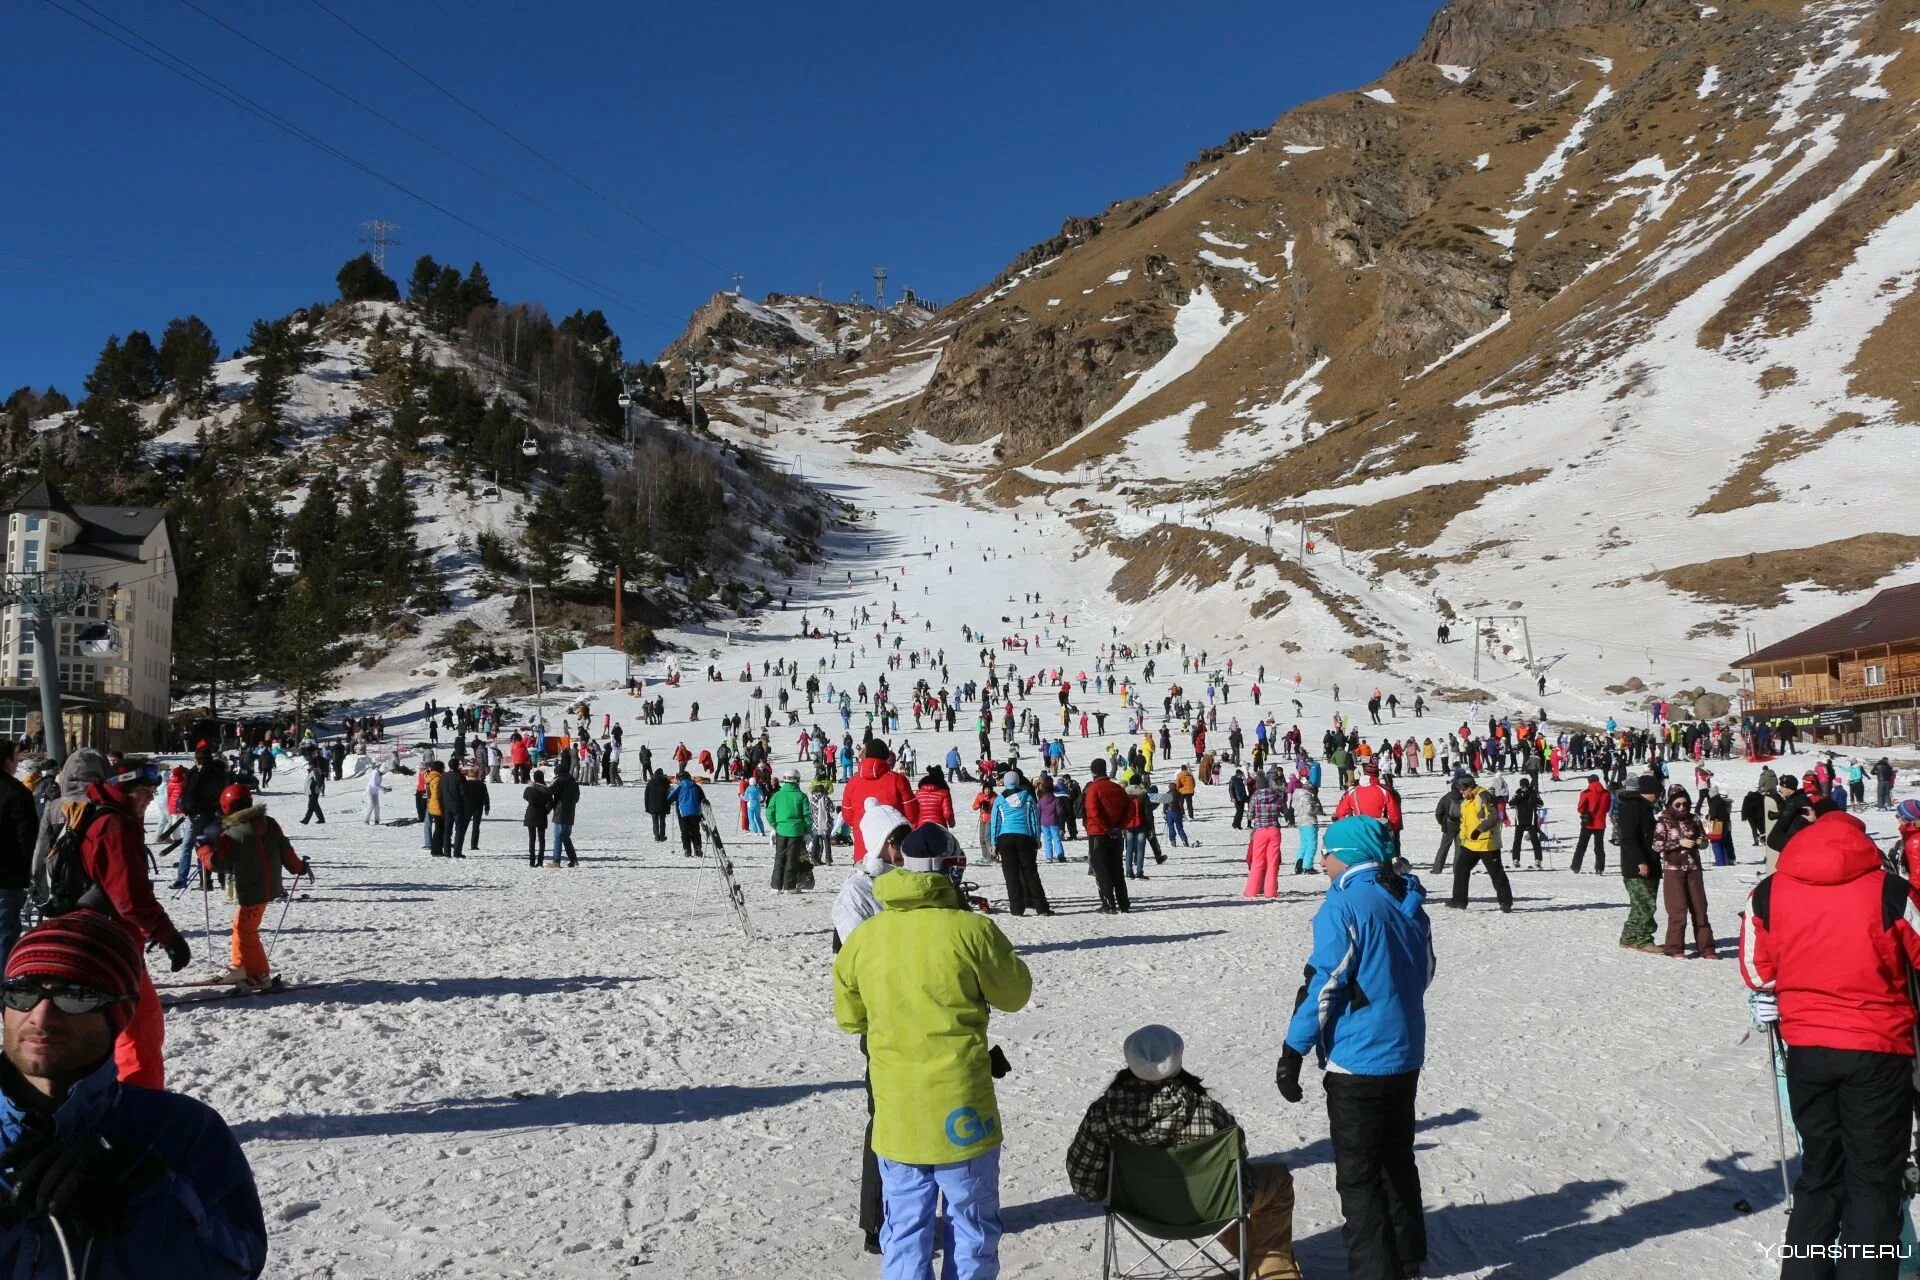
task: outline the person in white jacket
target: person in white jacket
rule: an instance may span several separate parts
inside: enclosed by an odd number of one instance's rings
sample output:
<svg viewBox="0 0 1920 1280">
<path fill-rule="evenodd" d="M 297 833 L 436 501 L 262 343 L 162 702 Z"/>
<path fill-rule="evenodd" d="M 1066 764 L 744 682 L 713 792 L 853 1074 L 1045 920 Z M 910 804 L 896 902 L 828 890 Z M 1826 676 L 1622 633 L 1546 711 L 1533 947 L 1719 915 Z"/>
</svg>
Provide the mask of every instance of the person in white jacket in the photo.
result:
<svg viewBox="0 0 1920 1280">
<path fill-rule="evenodd" d="M 901 864 L 901 843 L 912 833 L 912 825 L 900 810 L 869 797 L 860 822 L 860 836 L 868 853 L 846 878 L 832 908 L 833 950 L 837 954 L 856 927 L 883 910 L 873 891 L 874 879 Z M 878 1235 L 882 1220 L 882 1193 L 877 1161 L 872 1149 L 873 1100 L 870 1073 L 865 1074 L 868 1117 L 862 1151 L 862 1172 L 858 1220 L 867 1253 L 880 1253 Z M 863 1058 L 868 1050 L 864 1035 L 860 1040 Z"/>
<path fill-rule="evenodd" d="M 873 891 L 874 879 L 899 864 L 901 843 L 913 826 L 901 811 L 870 798 L 860 822 L 862 839 L 868 852 L 844 881 L 832 908 L 835 953 L 843 946 L 855 927 L 882 909 Z"/>
<path fill-rule="evenodd" d="M 380 801 L 386 769 L 382 764 L 369 758 L 369 767 L 366 777 L 366 801 L 364 819 L 365 825 L 379 825 L 381 821 L 380 810 Z"/>
</svg>

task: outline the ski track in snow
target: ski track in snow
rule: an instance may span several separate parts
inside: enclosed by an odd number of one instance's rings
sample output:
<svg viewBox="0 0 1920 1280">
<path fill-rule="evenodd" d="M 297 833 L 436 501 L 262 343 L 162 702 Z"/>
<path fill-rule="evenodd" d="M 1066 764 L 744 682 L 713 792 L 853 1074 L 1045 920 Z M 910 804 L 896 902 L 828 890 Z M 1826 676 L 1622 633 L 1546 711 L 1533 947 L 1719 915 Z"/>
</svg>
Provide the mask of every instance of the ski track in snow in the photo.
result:
<svg viewBox="0 0 1920 1280">
<path fill-rule="evenodd" d="M 578 871 L 527 868 L 515 787 L 496 786 L 478 854 L 460 862 L 427 859 L 417 829 L 359 826 L 361 788 L 349 781 L 326 798 L 328 825 L 289 829 L 322 878 L 291 910 L 275 959 L 307 992 L 178 1008 L 167 1015 L 170 1083 L 222 1110 L 254 1161 L 272 1235 L 270 1274 L 285 1277 L 875 1275 L 854 1226 L 862 1104 L 858 1047 L 831 1024 L 828 911 L 846 853 L 804 897 L 772 896 L 765 843 L 735 833 L 733 796 L 713 791 L 758 938 L 744 941 L 714 866 L 650 841 L 638 789 L 586 788 L 577 825 Z M 1517 872 L 1518 910 L 1502 917 L 1476 877 L 1472 912 L 1433 911 L 1439 961 L 1418 1114 L 1433 1274 L 1575 1278 L 1716 1274 L 1745 1265 L 1779 1229 L 1766 1053 L 1747 1028 L 1735 965 L 1628 955 L 1614 945 L 1625 908 L 1616 876 Z M 998 1087 L 1008 1135 L 1003 1177 L 1006 1275 L 1084 1277 L 1096 1265 L 1098 1214 L 1067 1192 L 1062 1160 L 1081 1111 L 1114 1069 L 1123 1035 L 1145 1021 L 1168 1021 L 1188 1039 L 1187 1061 L 1243 1122 L 1254 1153 L 1286 1157 L 1297 1177 L 1296 1233 L 1308 1275 L 1341 1275 L 1345 1263 L 1316 1074 L 1304 1106 L 1279 1101 L 1270 1080 L 1322 881 L 1285 877 L 1277 903 L 1242 901 L 1242 840 L 1227 826 L 1224 789 L 1202 788 L 1193 849 L 1177 849 L 1138 886 L 1127 922 L 1097 915 L 1083 861 L 1042 872 L 1060 917 L 998 920 L 1035 971 L 1032 1005 L 992 1024 L 1015 1069 Z M 1076 672 L 1113 627 L 1134 640 L 1198 620 L 1189 606 L 1122 608 L 1107 597 L 1105 556 L 1074 562 L 1006 512 L 967 510 L 930 496 L 935 478 L 865 462 L 824 440 L 807 446 L 807 474 L 832 474 L 876 527 L 829 537 L 830 563 L 757 632 L 679 631 L 695 673 L 712 647 L 729 679 L 663 688 L 668 723 L 649 730 L 623 694 L 588 695 L 626 726 L 628 749 L 712 746 L 717 715 L 754 709 L 739 666 L 787 656 L 811 672 L 830 644 L 790 639 L 801 609 L 900 606 L 909 643 L 945 647 L 956 681 L 978 674 L 959 625 L 1020 632 L 1023 590 L 1070 614 L 1074 654 L 1014 656 L 1024 671 L 1057 661 Z M 1312 610 L 1293 621 L 1310 650 L 1296 659 L 1253 638 L 1212 647 L 1238 658 L 1223 716 L 1251 726 L 1250 668 L 1267 663 L 1265 708 L 1313 733 L 1337 710 L 1352 715 L 1374 678 L 1351 674 L 1336 707 Z M 1707 872 L 1715 933 L 1729 944 L 1754 863 Z M 1408 854 L 1429 861 L 1436 779 L 1407 781 Z M 1577 779 L 1547 787 L 1554 859 L 1564 868 Z M 972 735 L 904 730 L 924 765 Z M 1437 739 L 1466 712 L 1440 708 L 1391 728 Z M 838 688 L 878 678 L 870 633 L 865 658 L 822 674 Z M 204 965 L 209 949 L 185 898 L 168 901 Z M 418 737 L 417 701 L 390 708 L 390 733 Z M 1755 770 L 1735 762 L 1717 767 L 1736 804 Z M 410 814 L 409 779 L 395 779 L 386 814 Z M 264 798 L 285 821 L 297 804 L 284 781 Z M 791 762 L 796 729 L 775 727 L 778 763 Z M 1069 736 L 1074 767 L 1105 743 Z M 1155 706 L 1179 660 L 1176 650 L 1149 691 Z M 1081 696 L 1079 706 L 1116 711 L 1114 699 Z M 1002 902 L 996 868 L 975 875 Z"/>
</svg>

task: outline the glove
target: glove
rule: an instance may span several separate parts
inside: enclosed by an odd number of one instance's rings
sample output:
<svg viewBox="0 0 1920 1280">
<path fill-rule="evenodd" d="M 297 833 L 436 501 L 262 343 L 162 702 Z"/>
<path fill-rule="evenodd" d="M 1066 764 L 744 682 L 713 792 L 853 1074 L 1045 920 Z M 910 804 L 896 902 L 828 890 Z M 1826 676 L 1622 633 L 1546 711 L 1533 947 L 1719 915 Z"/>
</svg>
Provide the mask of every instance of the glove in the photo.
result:
<svg viewBox="0 0 1920 1280">
<path fill-rule="evenodd" d="M 304 863 L 299 874 L 305 876 L 310 882 L 316 879 L 313 869 L 313 865 L 309 859 Z"/>
<path fill-rule="evenodd" d="M 186 967 L 191 961 L 191 952 L 189 946 L 183 937 L 177 936 L 164 947 L 169 960 L 171 972 L 178 972 Z"/>
<path fill-rule="evenodd" d="M 1304 1094 L 1299 1080 L 1303 1062 L 1302 1055 L 1290 1046 L 1285 1046 L 1278 1060 L 1275 1079 L 1278 1090 L 1285 1101 L 1296 1103 L 1302 1101 Z"/>
<path fill-rule="evenodd" d="M 1779 1022 L 1779 1013 L 1776 995 L 1771 991 L 1763 990 L 1750 993 L 1748 1004 L 1750 1021 L 1756 1030 L 1768 1031 Z"/>
<path fill-rule="evenodd" d="M 124 1226 L 132 1199 L 164 1175 L 165 1167 L 149 1147 L 114 1148 L 98 1137 L 86 1140 L 61 1135 L 49 1125 L 36 1125 L 0 1157 L 12 1180 L 8 1205 L 15 1215 L 44 1214 L 81 1224 L 90 1235 L 112 1235 Z"/>
<path fill-rule="evenodd" d="M 1009 1062 L 1001 1048 L 996 1045 L 990 1048 L 990 1069 L 992 1077 L 997 1080 L 1003 1078 L 1011 1072 L 1011 1067 Z"/>
</svg>

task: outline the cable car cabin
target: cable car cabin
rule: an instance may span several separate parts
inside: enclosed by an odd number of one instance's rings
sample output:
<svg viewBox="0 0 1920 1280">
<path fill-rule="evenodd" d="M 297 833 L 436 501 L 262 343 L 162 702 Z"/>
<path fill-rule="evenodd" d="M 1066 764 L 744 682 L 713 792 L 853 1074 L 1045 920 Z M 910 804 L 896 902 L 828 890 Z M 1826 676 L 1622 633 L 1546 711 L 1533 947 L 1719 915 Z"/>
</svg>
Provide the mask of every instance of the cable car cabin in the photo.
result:
<svg viewBox="0 0 1920 1280">
<path fill-rule="evenodd" d="M 271 562 L 272 571 L 278 576 L 289 577 L 296 575 L 299 568 L 297 556 L 290 550 L 282 550 L 275 553 Z"/>
<path fill-rule="evenodd" d="M 523 456 L 530 458 L 536 458 L 539 453 L 539 445 L 529 436 L 523 442 L 521 449 Z"/>
<path fill-rule="evenodd" d="M 494 500 L 500 498 L 500 489 L 495 485 L 489 484 L 482 487 L 480 491 L 480 498 L 488 500 Z"/>
</svg>

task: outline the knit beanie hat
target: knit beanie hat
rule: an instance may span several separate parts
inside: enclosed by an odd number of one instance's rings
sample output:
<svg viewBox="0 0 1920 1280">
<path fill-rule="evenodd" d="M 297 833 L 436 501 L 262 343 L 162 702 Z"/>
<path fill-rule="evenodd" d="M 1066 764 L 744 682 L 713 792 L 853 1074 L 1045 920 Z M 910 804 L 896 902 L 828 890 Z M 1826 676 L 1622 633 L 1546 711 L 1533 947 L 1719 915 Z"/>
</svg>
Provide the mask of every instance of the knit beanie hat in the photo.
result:
<svg viewBox="0 0 1920 1280">
<path fill-rule="evenodd" d="M 926 823 L 914 829 L 902 844 L 902 869 L 923 872 L 942 872 L 956 859 L 964 864 L 964 854 L 951 831 L 937 823 Z"/>
<path fill-rule="evenodd" d="M 143 963 L 129 935 L 105 916 L 88 910 L 78 910 L 47 920 L 21 935 L 8 957 L 4 973 L 6 979 L 30 977 L 51 979 L 116 995 L 136 997 Z M 134 1012 L 131 999 L 107 1007 L 105 1011 L 116 1035 L 124 1028 Z"/>
<path fill-rule="evenodd" d="M 890 836 L 899 829 L 912 826 L 900 809 L 883 804 L 869 797 L 859 823 L 861 843 L 869 856 L 877 855 Z"/>
<path fill-rule="evenodd" d="M 1386 823 L 1376 818 L 1362 815 L 1351 815 L 1334 821 L 1326 827 L 1321 838 L 1321 853 L 1350 867 L 1371 862 L 1384 864 L 1393 862 L 1391 833 Z"/>
</svg>

